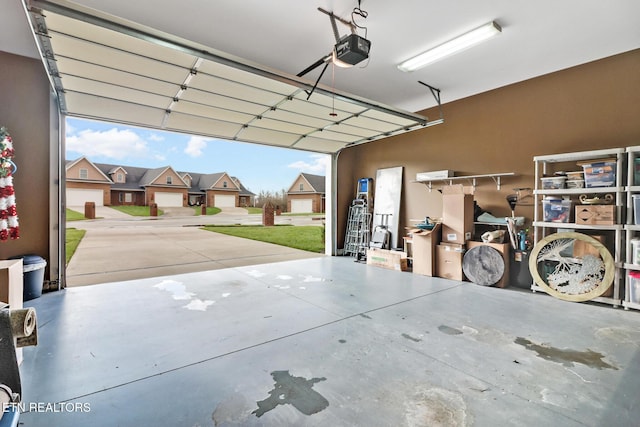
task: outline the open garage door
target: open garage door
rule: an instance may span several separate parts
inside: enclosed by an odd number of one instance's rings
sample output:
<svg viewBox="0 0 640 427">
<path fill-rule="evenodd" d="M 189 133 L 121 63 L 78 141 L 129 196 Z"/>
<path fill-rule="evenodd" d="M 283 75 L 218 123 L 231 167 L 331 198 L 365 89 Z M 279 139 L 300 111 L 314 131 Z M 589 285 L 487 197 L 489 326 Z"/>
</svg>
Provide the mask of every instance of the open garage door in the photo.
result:
<svg viewBox="0 0 640 427">
<path fill-rule="evenodd" d="M 160 207 L 183 207 L 183 199 L 182 194 L 178 193 L 156 192 L 155 195 L 155 203 Z"/>
<path fill-rule="evenodd" d="M 313 212 L 312 203 L 312 199 L 297 199 L 291 200 L 291 213 L 309 213 Z"/>
<path fill-rule="evenodd" d="M 66 206 L 84 206 L 86 202 L 94 202 L 96 206 L 104 206 L 104 190 L 82 189 L 67 189 L 66 194 Z"/>
<path fill-rule="evenodd" d="M 234 195 L 215 195 L 214 204 L 214 206 L 219 208 L 230 207 L 236 207 L 236 196 Z"/>
</svg>

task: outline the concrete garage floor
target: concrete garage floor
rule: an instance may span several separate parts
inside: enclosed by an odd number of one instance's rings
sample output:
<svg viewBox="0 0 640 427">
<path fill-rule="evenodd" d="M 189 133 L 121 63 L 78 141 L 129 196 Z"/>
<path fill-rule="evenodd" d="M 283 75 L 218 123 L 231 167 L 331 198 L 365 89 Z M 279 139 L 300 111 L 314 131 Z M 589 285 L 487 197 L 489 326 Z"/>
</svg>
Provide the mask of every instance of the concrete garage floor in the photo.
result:
<svg viewBox="0 0 640 427">
<path fill-rule="evenodd" d="M 526 291 L 482 287 L 473 284 L 419 276 L 355 263 L 349 258 L 324 257 L 81 287 L 48 294 L 27 303 L 38 310 L 40 345 L 26 348 L 22 371 L 24 404 L 51 404 L 21 415 L 23 426 L 445 426 L 462 425 L 493 426 L 636 426 L 640 415 L 640 314 L 606 306 L 570 303 Z"/>
</svg>

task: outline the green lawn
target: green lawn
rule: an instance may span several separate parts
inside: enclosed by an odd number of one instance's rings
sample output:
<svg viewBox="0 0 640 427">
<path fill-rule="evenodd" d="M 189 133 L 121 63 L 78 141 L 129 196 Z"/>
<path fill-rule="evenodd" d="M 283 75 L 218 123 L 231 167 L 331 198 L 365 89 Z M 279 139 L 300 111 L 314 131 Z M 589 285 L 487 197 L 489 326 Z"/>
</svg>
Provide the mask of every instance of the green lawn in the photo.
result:
<svg viewBox="0 0 640 427">
<path fill-rule="evenodd" d="M 213 215 L 217 214 L 221 212 L 221 209 L 216 207 L 207 207 L 206 210 L 206 215 Z M 195 212 L 196 217 L 197 216 L 201 215 L 201 211 L 202 207 L 198 206 L 194 208 Z"/>
<path fill-rule="evenodd" d="M 75 252 L 78 245 L 84 236 L 85 234 L 85 230 L 81 230 L 73 228 L 67 228 L 66 231 L 65 248 L 66 246 L 66 263 L 67 265 Z"/>
<path fill-rule="evenodd" d="M 66 209 L 66 221 L 76 221 L 88 219 L 84 216 L 84 214 L 70 209 Z"/>
<path fill-rule="evenodd" d="M 247 207 L 244 209 L 247 209 L 249 215 L 250 214 L 262 214 L 263 211 L 262 208 L 251 207 Z"/>
<path fill-rule="evenodd" d="M 283 225 L 270 227 L 258 226 L 207 226 L 203 228 L 206 230 L 239 237 L 271 243 L 317 253 L 324 253 L 324 227 L 318 226 L 287 226 Z"/>
<path fill-rule="evenodd" d="M 109 206 L 112 208 L 119 211 L 132 216 L 150 216 L 150 206 L 134 206 L 128 205 L 126 206 Z M 158 216 L 161 216 L 164 212 L 160 209 L 158 209 Z"/>
</svg>

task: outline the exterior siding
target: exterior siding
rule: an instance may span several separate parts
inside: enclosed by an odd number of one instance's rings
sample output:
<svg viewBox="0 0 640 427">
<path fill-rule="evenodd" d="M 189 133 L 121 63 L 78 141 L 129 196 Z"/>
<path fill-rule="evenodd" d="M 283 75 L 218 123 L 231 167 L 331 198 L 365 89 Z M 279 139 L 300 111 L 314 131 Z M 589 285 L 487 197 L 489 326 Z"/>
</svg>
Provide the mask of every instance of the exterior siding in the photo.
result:
<svg viewBox="0 0 640 427">
<path fill-rule="evenodd" d="M 305 179 L 301 176 L 299 176 L 293 184 L 290 191 L 294 192 L 303 191 L 312 192 L 310 191 L 315 191 Z M 302 190 L 300 190 L 300 184 L 304 185 Z"/>
<path fill-rule="evenodd" d="M 168 169 L 152 182 L 152 184 L 157 185 L 165 185 L 180 186 L 185 187 L 181 177 L 171 169 Z M 167 179 L 169 176 L 173 182 L 171 184 L 167 184 Z"/>
<path fill-rule="evenodd" d="M 228 191 L 231 190 L 235 190 L 239 191 L 239 189 L 235 184 L 229 175 L 225 173 L 226 174 L 223 174 L 221 178 L 214 184 L 213 189 L 223 189 Z M 227 187 L 223 187 L 225 182 L 227 183 Z"/>
<path fill-rule="evenodd" d="M 66 171 L 66 176 L 67 180 L 97 181 L 108 182 L 108 181 L 102 173 L 93 166 L 90 162 L 85 159 L 82 159 Z M 80 169 L 87 169 L 88 174 L 86 178 L 80 178 Z M 80 187 L 74 187 L 77 188 L 82 188 Z"/>
</svg>

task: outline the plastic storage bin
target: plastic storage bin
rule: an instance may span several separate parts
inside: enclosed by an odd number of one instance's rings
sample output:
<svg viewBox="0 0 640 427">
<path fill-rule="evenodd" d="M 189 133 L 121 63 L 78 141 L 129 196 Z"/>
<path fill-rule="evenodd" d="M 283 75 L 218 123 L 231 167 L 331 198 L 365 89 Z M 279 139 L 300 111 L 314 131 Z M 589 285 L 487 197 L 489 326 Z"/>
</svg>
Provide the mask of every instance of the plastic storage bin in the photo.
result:
<svg viewBox="0 0 640 427">
<path fill-rule="evenodd" d="M 24 283 L 23 292 L 23 300 L 26 301 L 40 297 L 42 293 L 44 281 L 44 273 L 47 263 L 45 259 L 37 255 L 24 255 L 22 256 L 14 257 L 11 259 L 18 259 L 22 258 L 23 262 Z"/>
<path fill-rule="evenodd" d="M 630 240 L 631 246 L 631 261 L 633 264 L 640 265 L 640 239 L 632 239 Z"/>
<path fill-rule="evenodd" d="M 561 189 L 565 188 L 565 183 L 568 177 L 564 176 L 556 176 L 552 177 L 544 177 L 540 178 L 541 182 L 542 189 Z"/>
<path fill-rule="evenodd" d="M 559 199 L 544 199 L 542 203 L 543 205 L 543 222 L 567 223 L 570 222 L 570 218 L 572 211 L 572 204 L 571 200 Z"/>
<path fill-rule="evenodd" d="M 616 170 L 617 166 L 616 162 L 610 161 L 604 161 L 595 163 L 583 164 L 585 187 L 587 188 L 602 187 L 608 187 L 615 186 L 616 182 Z"/>
<path fill-rule="evenodd" d="M 636 225 L 640 225 L 640 194 L 636 195 L 635 193 L 633 196 L 632 194 L 633 203 L 634 223 Z"/>
<path fill-rule="evenodd" d="M 566 182 L 566 188 L 570 189 L 573 188 L 584 188 L 584 181 L 583 179 L 579 179 L 571 180 L 568 179 Z"/>
<path fill-rule="evenodd" d="M 628 273 L 629 277 L 629 293 L 628 300 L 634 303 L 640 303 L 640 271 L 631 271 Z"/>
</svg>

